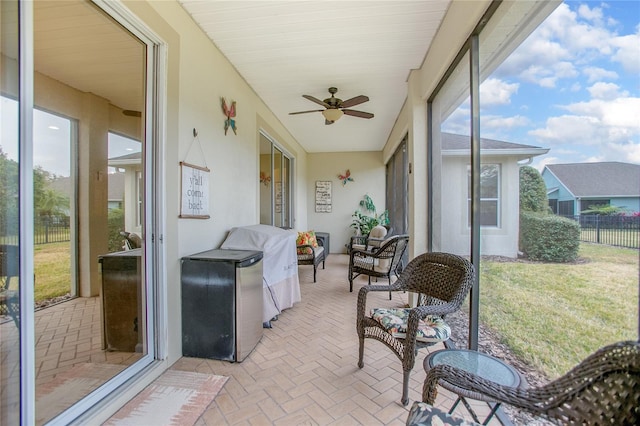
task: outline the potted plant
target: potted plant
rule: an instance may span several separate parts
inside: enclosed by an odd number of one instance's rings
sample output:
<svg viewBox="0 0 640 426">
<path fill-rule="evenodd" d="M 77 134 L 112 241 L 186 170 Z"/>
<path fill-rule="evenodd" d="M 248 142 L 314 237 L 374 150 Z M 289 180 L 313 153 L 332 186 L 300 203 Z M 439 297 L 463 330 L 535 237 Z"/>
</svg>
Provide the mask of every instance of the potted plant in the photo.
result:
<svg viewBox="0 0 640 426">
<path fill-rule="evenodd" d="M 359 209 L 353 213 L 351 226 L 357 235 L 367 236 L 374 227 L 378 225 L 389 225 L 388 211 L 386 210 L 378 216 L 377 214 L 375 204 L 369 195 L 365 194 L 363 198 L 359 203 Z"/>
</svg>

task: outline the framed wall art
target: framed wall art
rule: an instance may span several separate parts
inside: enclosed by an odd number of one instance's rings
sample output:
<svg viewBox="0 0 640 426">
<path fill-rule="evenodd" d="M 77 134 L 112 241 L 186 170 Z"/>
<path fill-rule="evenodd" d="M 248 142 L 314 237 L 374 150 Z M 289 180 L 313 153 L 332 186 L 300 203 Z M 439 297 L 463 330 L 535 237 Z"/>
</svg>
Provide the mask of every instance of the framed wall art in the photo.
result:
<svg viewBox="0 0 640 426">
<path fill-rule="evenodd" d="M 316 181 L 315 192 L 315 212 L 320 213 L 331 213 L 332 209 L 332 181 Z"/>
<path fill-rule="evenodd" d="M 185 218 L 206 219 L 210 218 L 209 211 L 209 169 L 205 167 L 189 164 L 184 162 L 180 162 L 181 170 L 181 208 L 179 218 Z"/>
</svg>

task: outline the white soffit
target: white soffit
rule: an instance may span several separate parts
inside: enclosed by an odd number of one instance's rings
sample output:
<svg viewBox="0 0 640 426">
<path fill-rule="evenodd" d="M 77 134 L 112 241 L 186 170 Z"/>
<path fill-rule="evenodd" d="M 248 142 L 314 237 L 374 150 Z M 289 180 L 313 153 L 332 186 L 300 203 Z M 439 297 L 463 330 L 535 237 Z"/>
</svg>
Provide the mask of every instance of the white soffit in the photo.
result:
<svg viewBox="0 0 640 426">
<path fill-rule="evenodd" d="M 286 127 L 308 152 L 378 151 L 383 148 L 407 94 L 407 78 L 410 70 L 420 67 L 451 0 L 409 1 L 207 1 L 179 0 L 185 9 Z M 323 109 L 318 105 L 301 97 L 304 93 L 322 100 L 330 96 L 327 89 L 332 86 L 339 88 L 336 96 L 344 100 L 360 95 L 367 95 L 371 101 L 355 106 L 351 109 L 373 113 L 376 117 L 369 119 L 346 116 L 327 127 L 320 112 L 291 116 L 290 112 Z M 230 89 L 224 96 L 234 98 L 234 92 Z M 242 104 L 237 112 L 240 118 Z"/>
</svg>

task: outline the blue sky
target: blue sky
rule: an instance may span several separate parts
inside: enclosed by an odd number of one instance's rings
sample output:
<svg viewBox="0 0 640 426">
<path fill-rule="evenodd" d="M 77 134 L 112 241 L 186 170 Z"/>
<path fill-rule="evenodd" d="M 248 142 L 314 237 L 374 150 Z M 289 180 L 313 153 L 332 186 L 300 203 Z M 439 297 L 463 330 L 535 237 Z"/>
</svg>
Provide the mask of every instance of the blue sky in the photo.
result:
<svg viewBox="0 0 640 426">
<path fill-rule="evenodd" d="M 481 86 L 481 132 L 483 137 L 549 148 L 549 153 L 535 159 L 533 165 L 541 170 L 545 164 L 602 161 L 620 161 L 640 164 L 640 0 L 620 0 L 616 1 L 568 1 L 561 4 Z M 69 124 L 67 120 L 36 112 L 34 127 L 34 163 L 58 175 L 69 175 Z M 125 154 L 140 147 L 120 137 L 113 137 L 109 153 L 111 157 Z M 2 97 L 1 114 L 12 123 L 17 112 L 14 102 Z M 15 147 L 3 146 L 4 151 L 15 159 Z M 13 140 L 6 135 L 10 126 L 2 126 L 2 140 Z M 464 114 L 468 123 L 468 111 L 463 114 L 454 114 L 456 119 Z"/>
<path fill-rule="evenodd" d="M 550 148 L 549 153 L 535 159 L 533 165 L 541 170 L 545 164 L 603 161 L 620 161 L 640 164 L 640 0 L 622 1 L 569 1 L 562 3 L 482 85 L 480 93 L 481 115 L 481 133 L 483 137 Z"/>
</svg>

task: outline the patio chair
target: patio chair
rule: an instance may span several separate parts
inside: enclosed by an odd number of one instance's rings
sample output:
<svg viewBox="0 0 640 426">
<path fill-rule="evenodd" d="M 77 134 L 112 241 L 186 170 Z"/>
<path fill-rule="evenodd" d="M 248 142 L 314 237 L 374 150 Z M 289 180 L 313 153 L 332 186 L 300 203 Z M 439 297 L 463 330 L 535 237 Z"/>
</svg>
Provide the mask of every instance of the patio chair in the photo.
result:
<svg viewBox="0 0 640 426">
<path fill-rule="evenodd" d="M 349 254 L 353 250 L 369 250 L 374 247 L 379 248 L 391 232 L 390 226 L 378 225 L 373 227 L 368 235 L 360 235 L 352 236 L 346 250 Z"/>
<path fill-rule="evenodd" d="M 414 366 L 418 350 L 447 340 L 450 336 L 450 329 L 444 321 L 446 315 L 458 311 L 472 286 L 474 274 L 473 265 L 463 257 L 447 253 L 425 253 L 411 260 L 396 282 L 389 287 L 378 285 L 363 286 L 359 291 L 357 305 L 357 331 L 359 339 L 359 356 L 358 367 L 363 368 L 364 343 L 366 337 L 380 341 L 392 350 L 402 363 L 403 371 L 403 391 L 401 401 L 403 405 L 408 405 L 408 390 L 410 373 Z M 395 318 L 401 318 L 401 322 L 378 316 L 379 309 L 372 309 L 369 316 L 367 312 L 367 297 L 370 292 L 389 291 L 413 292 L 417 294 L 417 307 L 394 310 Z"/>
<path fill-rule="evenodd" d="M 380 278 L 387 278 L 390 286 L 392 275 L 398 276 L 401 271 L 401 263 L 402 257 L 407 247 L 409 239 L 409 235 L 398 235 L 389 238 L 381 243 L 380 247 L 372 247 L 367 250 L 360 250 L 354 249 L 350 252 L 349 273 L 350 292 L 353 291 L 353 280 L 360 275 L 367 275 L 369 286 L 371 283 L 371 277 Z M 389 297 L 391 301 L 391 291 Z"/>
<path fill-rule="evenodd" d="M 9 315 L 17 326 L 19 326 L 19 300 L 18 302 L 19 293 L 17 289 L 11 289 L 11 277 L 19 277 L 19 248 L 15 245 L 8 245 L 2 244 L 0 247 L 0 313 Z"/>
<path fill-rule="evenodd" d="M 121 231 L 120 234 L 124 239 L 124 244 L 123 248 L 126 250 L 131 250 L 143 247 L 142 246 L 142 241 L 140 237 L 136 234 L 125 231 Z"/>
<path fill-rule="evenodd" d="M 423 401 L 432 405 L 436 399 L 438 382 L 444 380 L 453 385 L 497 402 L 507 404 L 562 424 L 589 424 L 640 425 L 640 343 L 636 341 L 626 341 L 605 346 L 589 356 L 565 375 L 545 385 L 531 388 L 516 388 L 504 386 L 483 379 L 472 374 L 449 365 L 438 365 L 429 370 L 423 388 Z"/>
<path fill-rule="evenodd" d="M 324 244 L 322 239 L 316 239 L 314 235 L 315 246 L 312 242 L 307 241 L 303 244 L 296 244 L 298 266 L 299 265 L 313 265 L 313 282 L 316 283 L 316 278 L 317 268 L 320 263 L 322 263 L 322 268 L 325 269 L 326 252 L 323 244 Z"/>
</svg>

